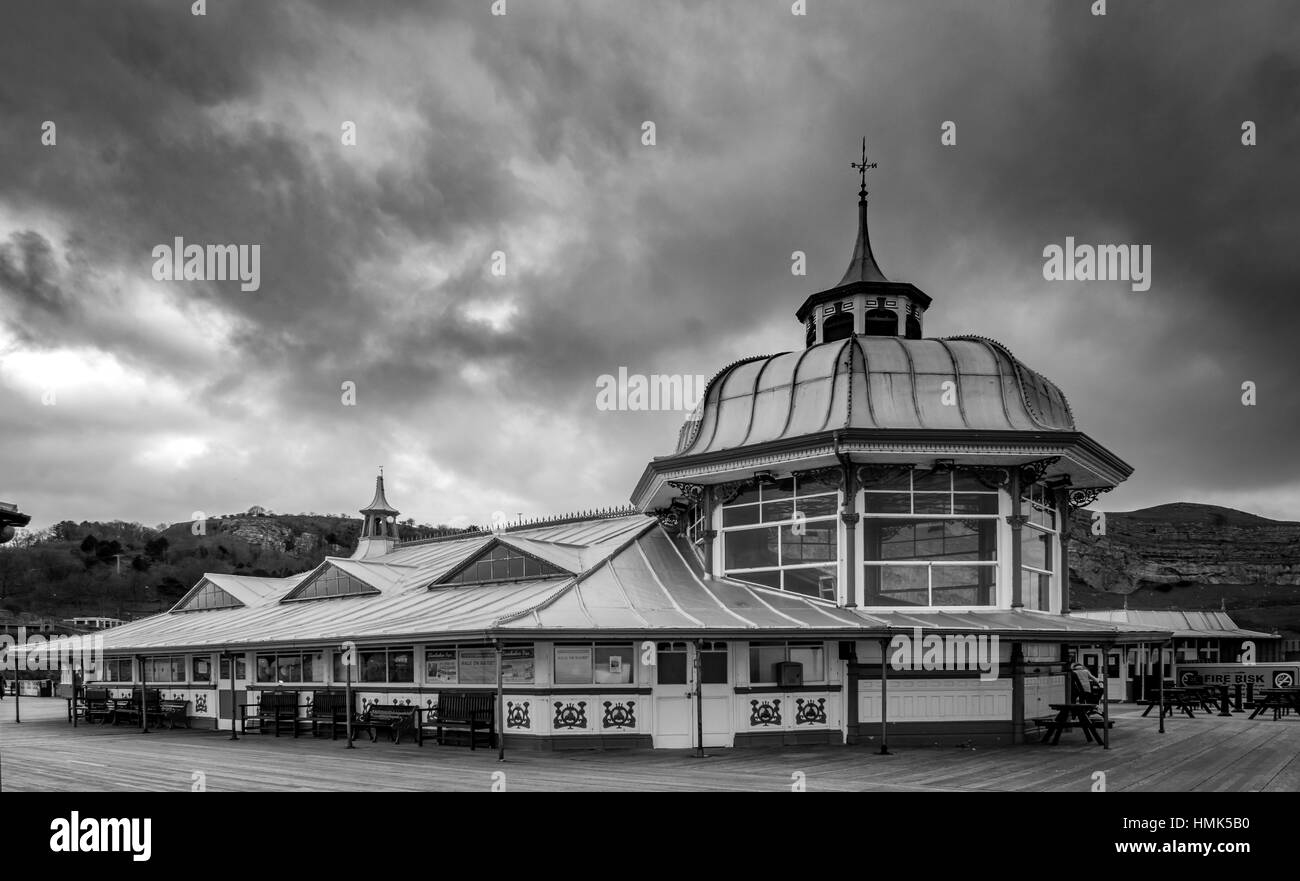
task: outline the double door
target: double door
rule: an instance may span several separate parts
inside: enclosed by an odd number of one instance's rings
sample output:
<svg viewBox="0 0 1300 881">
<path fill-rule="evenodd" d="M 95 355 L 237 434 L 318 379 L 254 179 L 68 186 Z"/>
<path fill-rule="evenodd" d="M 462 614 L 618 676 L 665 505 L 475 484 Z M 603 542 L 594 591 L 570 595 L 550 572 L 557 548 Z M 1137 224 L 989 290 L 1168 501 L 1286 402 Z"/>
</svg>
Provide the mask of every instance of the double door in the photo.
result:
<svg viewBox="0 0 1300 881">
<path fill-rule="evenodd" d="M 705 748 L 731 746 L 729 659 L 727 642 L 681 640 L 656 642 L 652 692 L 654 744 L 656 748 L 689 749 L 698 746 L 701 723 Z"/>
</svg>

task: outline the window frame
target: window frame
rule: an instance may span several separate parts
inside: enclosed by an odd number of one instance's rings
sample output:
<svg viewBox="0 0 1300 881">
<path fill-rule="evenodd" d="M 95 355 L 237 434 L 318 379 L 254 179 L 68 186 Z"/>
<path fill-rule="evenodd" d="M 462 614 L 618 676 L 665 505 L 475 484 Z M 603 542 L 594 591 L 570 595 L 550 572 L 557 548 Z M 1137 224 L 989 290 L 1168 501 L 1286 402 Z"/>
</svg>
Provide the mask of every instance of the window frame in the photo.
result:
<svg viewBox="0 0 1300 881">
<path fill-rule="evenodd" d="M 752 501 L 734 502 L 720 505 L 719 528 L 721 568 L 723 576 L 811 598 L 837 602 L 840 585 L 840 563 L 844 538 L 840 522 L 841 494 L 836 486 L 804 494 L 799 492 L 800 483 L 807 479 L 794 474 L 791 477 L 771 482 L 759 481 L 755 488 L 757 495 Z M 808 562 L 785 562 L 786 530 L 797 523 L 806 525 L 833 523 L 830 559 Z M 728 566 L 728 542 L 731 536 L 762 529 L 776 529 L 776 565 L 748 566 Z M 786 588 L 786 573 L 800 570 L 828 570 L 832 580 L 829 591 L 820 589 L 816 595 Z M 831 513 L 813 515 L 801 514 L 799 504 L 801 500 L 833 500 Z M 727 524 L 728 512 L 754 509 L 759 517 L 756 522 Z M 790 515 L 779 519 L 765 519 L 765 506 L 787 504 L 790 508 Z M 744 575 L 777 573 L 779 585 L 775 586 L 749 579 Z M 779 487 L 790 482 L 790 490 L 787 494 Z M 826 481 L 807 481 L 825 486 Z M 767 498 L 767 493 L 773 493 L 773 498 Z"/>
<path fill-rule="evenodd" d="M 635 687 L 638 683 L 636 645 L 634 641 L 603 640 L 581 641 L 553 642 L 551 653 L 552 660 L 553 682 L 557 687 L 580 688 L 584 686 L 596 686 L 603 687 L 620 686 Z M 561 681 L 559 665 L 556 661 L 556 653 L 564 649 L 581 649 L 590 648 L 590 679 L 583 681 Z M 599 669 L 597 655 L 598 649 L 627 649 L 626 659 L 627 680 L 619 682 L 598 681 L 597 673 Z"/>
<path fill-rule="evenodd" d="M 817 679 L 804 678 L 803 682 L 804 686 L 822 686 L 830 684 L 831 659 L 824 640 L 796 640 L 756 640 L 748 642 L 749 656 L 749 685 L 759 687 L 780 686 L 776 679 L 756 679 L 754 675 L 756 662 L 755 651 L 765 648 L 771 649 L 780 646 L 784 646 L 784 660 L 776 663 L 788 663 L 792 661 L 790 648 L 805 649 L 819 649 L 821 654 L 821 677 Z M 806 674 L 808 666 L 804 665 Z"/>
<path fill-rule="evenodd" d="M 862 524 L 861 551 L 854 550 L 863 586 L 863 609 L 914 611 L 922 609 L 960 609 L 983 610 L 999 608 L 1001 574 L 1005 567 L 1000 545 L 1004 539 L 999 524 L 1003 515 L 1003 491 L 986 487 L 958 489 L 956 483 L 960 472 L 954 469 L 947 472 L 910 468 L 905 471 L 908 487 L 875 488 L 869 484 L 860 491 Z M 868 559 L 868 521 L 887 522 L 891 520 L 943 522 L 979 521 L 992 523 L 991 559 L 964 560 L 922 559 Z M 882 570 L 892 568 L 926 568 L 926 604 L 887 604 L 871 602 L 867 594 L 871 569 Z M 991 570 L 990 601 L 984 604 L 954 603 L 935 603 L 935 568 L 976 567 Z M 904 495 L 908 496 L 908 511 L 870 511 L 869 498 L 874 495 Z M 957 496 L 987 496 L 994 501 L 991 512 L 957 512 Z M 947 496 L 947 512 L 917 510 L 917 495 L 927 500 Z M 916 489 L 918 477 L 931 479 L 939 473 L 947 477 L 947 490 Z"/>
</svg>

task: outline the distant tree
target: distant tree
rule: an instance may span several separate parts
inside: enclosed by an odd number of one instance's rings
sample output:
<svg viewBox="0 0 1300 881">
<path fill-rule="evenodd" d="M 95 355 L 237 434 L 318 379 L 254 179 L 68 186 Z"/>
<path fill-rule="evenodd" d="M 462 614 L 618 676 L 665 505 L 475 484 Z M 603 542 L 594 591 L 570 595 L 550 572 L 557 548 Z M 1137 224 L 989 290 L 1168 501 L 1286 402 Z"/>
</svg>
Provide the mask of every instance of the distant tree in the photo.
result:
<svg viewBox="0 0 1300 881">
<path fill-rule="evenodd" d="M 335 533 L 331 532 L 325 536 L 325 541 L 329 544 L 339 544 L 339 541 Z"/>
<path fill-rule="evenodd" d="M 145 572 L 149 570 L 150 566 L 149 561 L 140 555 L 136 555 L 132 559 L 131 565 L 134 570 L 138 572 Z"/>
<path fill-rule="evenodd" d="M 98 545 L 98 541 L 93 534 L 87 534 L 80 544 L 80 550 L 84 553 L 90 554 L 95 552 Z"/>
<path fill-rule="evenodd" d="M 145 553 L 151 558 L 155 560 L 161 560 L 165 559 L 166 552 L 169 546 L 169 543 L 166 537 L 160 535 L 146 543 L 145 548 Z"/>
</svg>

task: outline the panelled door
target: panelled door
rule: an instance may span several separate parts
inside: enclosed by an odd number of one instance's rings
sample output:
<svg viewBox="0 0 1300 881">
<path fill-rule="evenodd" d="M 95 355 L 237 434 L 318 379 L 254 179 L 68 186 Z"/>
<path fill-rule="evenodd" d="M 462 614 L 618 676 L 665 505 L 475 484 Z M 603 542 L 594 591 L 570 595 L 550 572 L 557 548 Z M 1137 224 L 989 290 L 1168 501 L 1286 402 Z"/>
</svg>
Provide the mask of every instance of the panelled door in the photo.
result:
<svg viewBox="0 0 1300 881">
<path fill-rule="evenodd" d="M 727 643 L 722 641 L 701 641 L 698 653 L 694 640 L 657 642 L 653 690 L 655 747 L 687 749 L 696 747 L 700 722 L 696 714 L 696 678 L 700 676 L 700 691 L 704 745 L 722 747 L 732 744 L 731 717 L 732 694 L 729 679 L 729 660 Z"/>
<path fill-rule="evenodd" d="M 230 730 L 232 718 L 238 728 L 239 706 L 247 702 L 247 693 L 248 677 L 246 659 L 243 654 L 236 655 L 234 670 L 231 670 L 231 657 L 225 654 L 220 658 L 218 676 L 218 694 L 217 699 L 219 729 Z M 234 675 L 232 702 L 232 671 Z"/>
</svg>

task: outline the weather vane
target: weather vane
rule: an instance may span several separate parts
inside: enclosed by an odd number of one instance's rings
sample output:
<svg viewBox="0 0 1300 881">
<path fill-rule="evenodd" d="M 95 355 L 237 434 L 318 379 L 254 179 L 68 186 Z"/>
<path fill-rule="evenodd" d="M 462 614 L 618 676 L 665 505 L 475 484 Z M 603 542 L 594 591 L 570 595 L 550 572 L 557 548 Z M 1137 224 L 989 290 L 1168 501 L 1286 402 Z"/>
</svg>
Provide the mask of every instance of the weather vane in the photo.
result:
<svg viewBox="0 0 1300 881">
<path fill-rule="evenodd" d="M 864 198 L 867 194 L 865 186 L 865 175 L 867 170 L 877 168 L 877 163 L 873 162 L 868 164 L 867 160 L 865 142 L 865 135 L 862 140 L 862 158 L 860 163 L 851 163 L 851 167 L 860 171 L 860 198 Z"/>
</svg>

